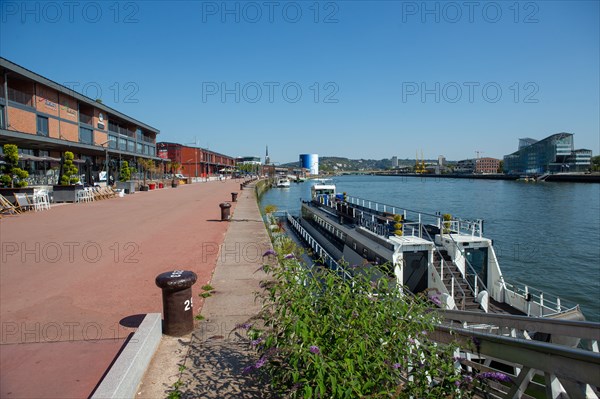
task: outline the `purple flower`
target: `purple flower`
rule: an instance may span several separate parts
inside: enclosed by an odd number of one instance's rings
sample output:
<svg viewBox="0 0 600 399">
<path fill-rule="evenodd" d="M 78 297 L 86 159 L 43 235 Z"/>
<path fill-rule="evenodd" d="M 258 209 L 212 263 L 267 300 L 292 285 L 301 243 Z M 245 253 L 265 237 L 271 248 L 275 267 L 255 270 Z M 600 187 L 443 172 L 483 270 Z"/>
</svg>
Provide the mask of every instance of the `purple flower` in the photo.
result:
<svg viewBox="0 0 600 399">
<path fill-rule="evenodd" d="M 502 382 L 508 382 L 508 383 L 512 382 L 512 379 L 507 375 L 501 372 L 485 372 L 478 374 L 476 377 L 480 379 L 487 379 Z"/>
<path fill-rule="evenodd" d="M 470 375 L 466 375 L 463 379 L 463 383 L 468 384 L 470 384 L 473 380 L 473 379 Z"/>
<path fill-rule="evenodd" d="M 270 249 L 266 251 L 263 255 L 263 257 L 265 257 L 271 255 L 276 255 L 276 252 L 274 250 Z"/>
<path fill-rule="evenodd" d="M 259 344 L 264 340 L 262 339 L 264 338 L 260 337 L 256 339 L 251 341 L 251 345 L 253 346 L 257 346 Z"/>
<path fill-rule="evenodd" d="M 481 346 L 481 341 L 476 337 L 472 337 L 472 340 L 476 347 L 479 354 Z"/>
<path fill-rule="evenodd" d="M 401 364 L 400 363 L 396 363 L 391 366 L 395 369 L 399 369 L 401 366 Z"/>
<path fill-rule="evenodd" d="M 250 365 L 248 366 L 247 366 L 242 370 L 242 374 L 247 374 L 253 370 L 254 369 L 254 365 Z"/>
<path fill-rule="evenodd" d="M 292 253 L 286 255 L 285 254 L 284 259 L 295 259 L 295 255 Z"/>
<path fill-rule="evenodd" d="M 435 305 L 440 306 L 441 306 L 442 303 L 440 299 L 437 295 L 434 295 L 429 298 Z"/>
<path fill-rule="evenodd" d="M 252 327 L 252 323 L 244 323 L 242 324 L 236 324 L 235 329 L 235 330 L 240 329 L 247 330 L 251 328 Z"/>
<path fill-rule="evenodd" d="M 254 368 L 258 369 L 262 367 L 266 363 L 267 359 L 267 358 L 263 356 L 255 363 Z"/>
<path fill-rule="evenodd" d="M 311 346 L 310 347 L 309 349 L 311 353 L 316 354 L 320 354 L 320 350 L 318 346 L 313 346 L 315 345 Z"/>
<path fill-rule="evenodd" d="M 412 344 L 416 343 L 414 342 L 416 341 L 412 338 L 409 338 L 408 341 Z"/>
<path fill-rule="evenodd" d="M 454 383 L 457 387 L 461 385 L 461 383 L 458 379 L 457 381 L 454 382 L 456 383 Z"/>
</svg>

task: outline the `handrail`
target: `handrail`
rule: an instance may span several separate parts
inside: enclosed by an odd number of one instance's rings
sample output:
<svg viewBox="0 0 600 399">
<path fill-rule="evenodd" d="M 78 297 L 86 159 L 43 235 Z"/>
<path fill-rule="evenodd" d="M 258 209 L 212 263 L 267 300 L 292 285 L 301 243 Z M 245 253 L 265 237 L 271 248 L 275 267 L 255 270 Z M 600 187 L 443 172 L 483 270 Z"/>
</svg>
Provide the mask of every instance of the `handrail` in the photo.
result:
<svg viewBox="0 0 600 399">
<path fill-rule="evenodd" d="M 533 302 L 540 306 L 540 308 L 544 308 L 552 312 L 559 312 L 573 308 L 577 304 L 571 301 L 565 301 L 567 305 L 563 304 L 561 298 L 553 294 L 546 293 L 541 290 L 519 281 L 513 280 L 508 281 L 504 280 L 505 289 L 509 290 L 511 287 L 514 293 L 523 297 L 531 296 L 529 297 L 533 299 Z M 554 301 L 550 298 L 548 296 L 554 297 Z M 549 304 L 554 304 L 554 307 L 549 306 Z M 523 288 L 517 286 L 517 284 L 522 286 Z M 534 301 L 536 297 L 539 301 Z M 549 302 L 548 306 L 545 302 Z M 539 315 L 543 317 L 543 314 Z M 532 290 L 537 292 L 532 292 Z"/>
<path fill-rule="evenodd" d="M 440 258 L 440 277 L 443 283 L 444 275 L 444 269 L 445 261 L 441 253 L 436 245 L 434 245 L 435 250 Z M 452 277 L 451 282 L 451 296 L 454 301 L 454 290 L 456 277 L 454 273 L 451 268 L 447 268 Z M 461 308 L 464 310 L 466 298 L 466 295 L 460 284 L 457 284 L 459 292 L 462 297 L 462 304 Z M 420 229 L 424 231 L 426 235 L 432 243 L 433 241 L 428 231 L 421 224 Z"/>
<path fill-rule="evenodd" d="M 308 244 L 314 250 L 318 253 L 320 257 L 324 258 L 326 264 L 337 272 L 342 272 L 344 280 L 348 279 L 352 280 L 353 278 L 343 267 L 339 265 L 329 253 L 309 234 L 293 216 L 286 211 L 285 214 L 288 221 L 291 225 L 300 235 Z"/>
<path fill-rule="evenodd" d="M 533 330 L 537 332 L 556 334 L 592 340 L 600 341 L 600 323 L 592 322 L 544 318 L 502 314 L 495 314 L 467 311 L 460 311 L 440 309 L 436 309 L 445 319 L 466 322 L 490 324 L 502 327 L 509 327 L 524 330 Z"/>
<path fill-rule="evenodd" d="M 487 290 L 486 284 L 485 284 L 468 260 L 464 251 L 461 247 L 454 239 L 451 234 L 444 234 L 442 230 L 442 238 L 446 235 L 450 237 L 455 247 L 459 250 L 465 261 L 465 263 L 468 267 L 469 271 L 475 276 L 474 282 L 472 285 L 467 276 L 467 267 L 465 267 L 465 274 L 464 278 L 467 283 L 473 292 L 476 298 L 479 293 L 479 288 L 483 288 L 483 290 Z"/>
</svg>

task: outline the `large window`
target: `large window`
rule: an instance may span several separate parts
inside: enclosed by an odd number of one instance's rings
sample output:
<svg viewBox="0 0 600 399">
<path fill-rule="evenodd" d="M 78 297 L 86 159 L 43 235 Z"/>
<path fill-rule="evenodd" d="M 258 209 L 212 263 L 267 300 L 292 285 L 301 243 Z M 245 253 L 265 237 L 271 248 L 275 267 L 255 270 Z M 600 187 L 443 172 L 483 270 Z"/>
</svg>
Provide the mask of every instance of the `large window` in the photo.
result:
<svg viewBox="0 0 600 399">
<path fill-rule="evenodd" d="M 121 138 L 119 138 L 118 141 L 118 146 L 120 151 L 126 151 L 127 149 L 127 141 L 125 139 Z"/>
<path fill-rule="evenodd" d="M 82 143 L 89 144 L 93 144 L 93 133 L 92 129 L 84 128 L 85 127 L 80 127 L 79 132 L 79 142 Z"/>
<path fill-rule="evenodd" d="M 46 138 L 49 134 L 48 119 L 47 117 L 39 116 L 38 114 L 37 119 L 37 134 L 42 136 L 46 136 Z"/>
<path fill-rule="evenodd" d="M 128 140 L 127 143 L 127 151 L 130 152 L 135 152 L 135 142 L 130 140 Z"/>
<path fill-rule="evenodd" d="M 142 151 L 143 146 L 140 142 L 136 143 L 136 152 L 140 154 L 142 154 L 143 149 Z"/>
<path fill-rule="evenodd" d="M 117 137 L 113 135 L 109 135 L 109 148 L 112 149 L 116 149 L 117 147 Z"/>
<path fill-rule="evenodd" d="M 0 105 L 0 129 L 5 129 L 5 124 L 4 119 L 5 121 L 4 114 L 4 106 L 2 105 Z"/>
</svg>

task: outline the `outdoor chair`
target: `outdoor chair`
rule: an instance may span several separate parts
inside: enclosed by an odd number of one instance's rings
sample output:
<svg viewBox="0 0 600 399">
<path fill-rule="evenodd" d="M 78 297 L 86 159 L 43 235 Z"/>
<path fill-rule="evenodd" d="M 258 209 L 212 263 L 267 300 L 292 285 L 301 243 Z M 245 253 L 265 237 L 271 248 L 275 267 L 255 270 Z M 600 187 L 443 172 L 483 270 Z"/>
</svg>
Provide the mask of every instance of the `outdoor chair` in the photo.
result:
<svg viewBox="0 0 600 399">
<path fill-rule="evenodd" d="M 0 195 L 0 214 L 10 214 L 14 215 L 22 213 L 10 202 L 4 196 Z"/>
<path fill-rule="evenodd" d="M 50 204 L 49 195 L 47 191 L 42 189 L 43 190 L 38 190 L 34 192 L 33 199 L 33 204 L 35 211 L 42 210 L 49 210 L 50 208 Z"/>
<path fill-rule="evenodd" d="M 14 197 L 15 197 L 16 207 L 19 211 L 28 211 L 34 209 L 34 205 L 30 200 L 26 193 L 13 193 Z"/>
</svg>

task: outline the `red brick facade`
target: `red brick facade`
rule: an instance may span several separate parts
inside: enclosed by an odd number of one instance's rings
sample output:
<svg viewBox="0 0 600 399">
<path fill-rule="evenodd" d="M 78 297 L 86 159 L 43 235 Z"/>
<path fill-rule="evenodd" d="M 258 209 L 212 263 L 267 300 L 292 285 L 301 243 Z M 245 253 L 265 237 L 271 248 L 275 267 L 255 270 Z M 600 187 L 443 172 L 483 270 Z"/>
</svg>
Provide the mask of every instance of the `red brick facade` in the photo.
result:
<svg viewBox="0 0 600 399">
<path fill-rule="evenodd" d="M 204 177 L 221 173 L 220 170 L 235 167 L 235 158 L 201 148 L 191 147 L 175 143 L 170 143 L 162 142 L 157 144 L 157 148 L 158 156 L 162 158 L 167 158 L 174 162 L 180 163 L 181 167 L 179 173 L 191 177 Z"/>
<path fill-rule="evenodd" d="M 480 174 L 490 174 L 499 173 L 498 171 L 500 167 L 500 160 L 494 158 L 486 157 L 484 158 L 480 158 L 476 159 L 475 173 Z"/>
</svg>

